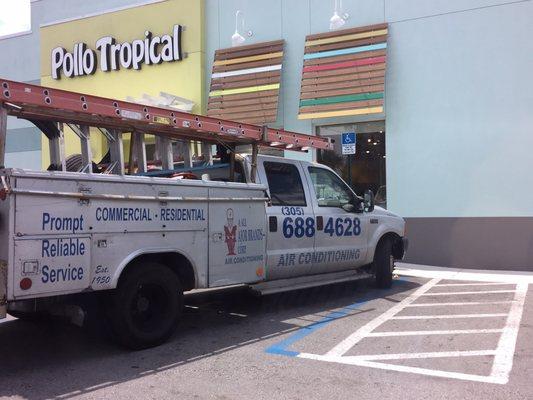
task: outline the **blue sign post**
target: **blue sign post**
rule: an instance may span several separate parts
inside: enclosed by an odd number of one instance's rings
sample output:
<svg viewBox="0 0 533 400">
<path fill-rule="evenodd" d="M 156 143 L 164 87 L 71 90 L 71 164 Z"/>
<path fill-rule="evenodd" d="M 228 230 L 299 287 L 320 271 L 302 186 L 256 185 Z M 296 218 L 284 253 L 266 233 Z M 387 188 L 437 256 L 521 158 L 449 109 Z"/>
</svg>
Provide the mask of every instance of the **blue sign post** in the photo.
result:
<svg viewBox="0 0 533 400">
<path fill-rule="evenodd" d="M 352 186 L 351 169 L 351 155 L 356 154 L 356 137 L 355 132 L 349 132 L 345 133 L 342 133 L 342 139 L 341 143 L 342 147 L 342 154 L 347 155 L 348 159 L 348 183 L 350 187 Z"/>
</svg>

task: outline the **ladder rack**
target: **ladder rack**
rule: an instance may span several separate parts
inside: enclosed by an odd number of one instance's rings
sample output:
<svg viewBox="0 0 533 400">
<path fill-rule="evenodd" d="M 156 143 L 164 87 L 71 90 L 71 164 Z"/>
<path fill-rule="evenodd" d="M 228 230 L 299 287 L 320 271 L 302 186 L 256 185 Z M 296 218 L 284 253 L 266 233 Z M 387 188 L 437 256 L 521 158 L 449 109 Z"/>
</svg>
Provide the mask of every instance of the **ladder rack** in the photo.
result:
<svg viewBox="0 0 533 400">
<path fill-rule="evenodd" d="M 155 135 L 159 154 L 164 168 L 172 169 L 172 140 L 187 141 L 191 140 L 214 144 L 223 143 L 230 146 L 246 144 L 252 145 L 252 168 L 254 169 L 259 146 L 297 151 L 306 151 L 311 148 L 328 150 L 334 148 L 331 139 L 249 124 L 225 120 L 168 109 L 23 83 L 0 78 L 0 165 L 4 166 L 7 115 L 29 120 L 35 124 L 50 140 L 50 152 L 52 164 L 59 166 L 65 171 L 63 124 L 68 125 L 80 138 L 82 145 L 82 155 L 85 168 L 90 172 L 91 157 L 89 141 L 90 137 L 90 127 L 97 127 L 108 140 L 111 158 L 115 165 L 112 172 L 124 174 L 124 159 L 122 147 L 122 133 L 132 133 L 130 161 L 132 156 L 141 164 L 139 168 L 140 172 L 146 172 L 146 159 L 144 144 L 144 134 Z"/>
</svg>

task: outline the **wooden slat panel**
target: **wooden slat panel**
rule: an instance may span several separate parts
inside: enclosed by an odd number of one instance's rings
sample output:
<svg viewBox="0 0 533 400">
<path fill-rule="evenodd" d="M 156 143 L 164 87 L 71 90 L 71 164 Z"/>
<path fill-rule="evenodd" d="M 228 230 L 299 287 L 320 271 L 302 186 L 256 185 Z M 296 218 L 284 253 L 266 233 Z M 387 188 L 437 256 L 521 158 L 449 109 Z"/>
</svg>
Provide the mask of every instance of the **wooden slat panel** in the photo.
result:
<svg viewBox="0 0 533 400">
<path fill-rule="evenodd" d="M 260 43 L 240 46 L 216 50 L 215 57 L 220 57 L 224 55 L 230 54 L 257 48 L 267 48 L 271 46 L 274 46 L 285 43 L 283 40 L 276 40 L 274 41 L 262 42 Z"/>
<path fill-rule="evenodd" d="M 350 74 L 335 76 L 328 76 L 315 78 L 303 79 L 301 87 L 303 92 L 303 89 L 309 86 L 314 86 L 323 84 L 340 83 L 348 83 L 359 80 L 380 79 L 384 78 L 385 74 L 385 69 L 382 70 L 372 71 Z"/>
<path fill-rule="evenodd" d="M 273 58 L 268 60 L 264 60 L 244 63 L 235 65 L 223 65 L 213 66 L 212 72 L 223 72 L 232 71 L 250 68 L 265 66 L 281 64 L 283 57 Z"/>
<path fill-rule="evenodd" d="M 297 118 L 303 120 L 306 119 L 311 119 L 328 118 L 349 116 L 370 114 L 381 113 L 383 112 L 383 106 L 378 106 L 376 107 L 370 107 L 354 109 L 342 110 L 326 111 L 314 113 L 300 113 Z"/>
<path fill-rule="evenodd" d="M 223 90 L 235 88 L 239 88 L 255 86 L 274 84 L 280 82 L 280 75 L 277 76 L 257 79 L 252 79 L 244 81 L 233 82 L 213 83 L 211 85 L 211 90 Z"/>
<path fill-rule="evenodd" d="M 230 100 L 239 100 L 252 99 L 257 97 L 259 93 L 255 92 L 251 92 L 253 93 L 247 93 L 230 95 L 226 95 L 218 96 L 214 98 L 210 98 L 213 99 L 217 99 L 214 101 L 219 101 L 224 102 Z M 278 96 L 279 90 L 272 90 L 268 91 L 263 91 L 261 92 L 261 96 L 268 97 L 274 96 Z"/>
<path fill-rule="evenodd" d="M 235 121 L 241 121 L 246 122 L 250 118 L 254 118 L 259 117 L 266 118 L 274 116 L 277 114 L 277 109 L 275 110 L 261 110 L 253 112 L 242 112 L 228 113 L 208 115 L 211 117 L 225 119 Z"/>
<path fill-rule="evenodd" d="M 212 78 L 211 85 L 215 84 L 226 83 L 245 81 L 256 79 L 260 79 L 273 77 L 281 78 L 281 71 L 280 70 L 276 71 L 264 72 L 242 75 L 219 78 Z"/>
<path fill-rule="evenodd" d="M 225 102 L 220 101 L 216 101 L 216 98 L 211 98 L 208 103 L 209 109 L 230 109 L 234 108 L 258 103 L 267 105 L 273 103 L 278 103 L 278 96 L 274 96 L 268 97 L 258 96 L 260 97 L 250 99 L 242 100 L 228 100 L 227 98 Z"/>
<path fill-rule="evenodd" d="M 227 76 L 212 78 L 210 86 L 210 96 L 208 102 L 208 115 L 237 121 L 266 123 L 276 121 L 279 96 L 279 87 L 281 80 L 281 69 L 276 69 L 282 65 L 284 41 L 278 40 L 228 49 L 216 50 L 215 59 L 212 70 L 212 74 L 231 73 Z M 260 68 L 258 72 L 252 68 Z"/>
<path fill-rule="evenodd" d="M 388 25 L 384 24 L 368 26 L 307 36 L 305 45 L 300 97 L 299 119 L 324 118 L 357 115 L 368 113 L 378 113 L 383 111 L 385 83 Z"/>
<path fill-rule="evenodd" d="M 305 54 L 314 53 L 318 52 L 349 48 L 386 42 L 388 36 L 384 35 L 385 36 L 377 36 L 372 38 L 366 39 L 362 39 L 350 41 L 339 42 L 325 45 L 309 46 L 305 48 Z"/>
<path fill-rule="evenodd" d="M 361 66 L 339 69 L 327 71 L 323 71 L 303 72 L 303 79 L 309 79 L 322 77 L 335 76 L 340 76 L 352 74 L 357 74 L 375 71 L 385 71 L 385 63 L 378 64 L 374 64 L 366 66 Z"/>
<path fill-rule="evenodd" d="M 384 91 L 384 84 L 378 85 L 369 85 L 354 83 L 354 85 L 359 85 L 350 87 L 342 86 L 334 88 L 325 88 L 321 87 L 320 90 L 311 90 L 307 92 L 302 92 L 300 98 L 303 99 L 310 99 L 350 94 L 382 92 Z"/>
<path fill-rule="evenodd" d="M 267 103 L 255 102 L 250 104 L 237 107 L 225 108 L 210 108 L 210 113 L 222 114 L 227 113 L 243 112 L 247 112 L 263 110 L 273 110 L 277 109 L 277 103 Z"/>
<path fill-rule="evenodd" d="M 381 24 L 378 24 L 362 27 L 340 30 L 322 33 L 318 34 L 314 34 L 306 36 L 306 41 L 311 40 L 340 36 L 350 34 L 364 32 L 372 30 L 376 30 L 385 29 L 389 26 L 386 22 Z"/>
<path fill-rule="evenodd" d="M 304 60 L 304 66 L 318 65 L 345 61 L 349 61 L 367 58 L 372 57 L 378 57 L 386 55 L 386 50 L 385 49 L 381 50 L 377 50 L 359 53 L 353 54 L 343 55 L 334 57 L 320 58 L 308 60 Z"/>
<path fill-rule="evenodd" d="M 314 106 L 305 106 L 300 108 L 300 112 L 303 113 L 319 112 L 324 111 L 340 110 L 356 108 L 374 107 L 383 105 L 383 100 L 381 99 L 379 100 L 370 100 L 354 102 L 348 102 L 335 104 Z"/>
<path fill-rule="evenodd" d="M 245 57 L 268 53 L 272 53 L 276 52 L 283 51 L 283 43 L 273 46 L 263 47 L 257 47 L 252 49 L 235 51 L 235 52 L 227 54 L 219 54 L 215 53 L 216 60 L 229 60 L 229 59 Z"/>
</svg>

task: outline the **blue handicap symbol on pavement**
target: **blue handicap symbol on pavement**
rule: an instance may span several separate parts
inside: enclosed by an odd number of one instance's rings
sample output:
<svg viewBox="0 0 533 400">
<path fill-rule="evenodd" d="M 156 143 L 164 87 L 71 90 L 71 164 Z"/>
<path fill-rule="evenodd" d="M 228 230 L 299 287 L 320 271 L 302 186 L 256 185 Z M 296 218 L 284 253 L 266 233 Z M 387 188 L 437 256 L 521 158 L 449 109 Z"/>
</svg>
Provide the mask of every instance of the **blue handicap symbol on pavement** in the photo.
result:
<svg viewBox="0 0 533 400">
<path fill-rule="evenodd" d="M 342 144 L 345 145 L 350 144 L 354 144 L 355 142 L 355 132 L 349 132 L 347 133 L 343 133 L 342 136 Z"/>
</svg>

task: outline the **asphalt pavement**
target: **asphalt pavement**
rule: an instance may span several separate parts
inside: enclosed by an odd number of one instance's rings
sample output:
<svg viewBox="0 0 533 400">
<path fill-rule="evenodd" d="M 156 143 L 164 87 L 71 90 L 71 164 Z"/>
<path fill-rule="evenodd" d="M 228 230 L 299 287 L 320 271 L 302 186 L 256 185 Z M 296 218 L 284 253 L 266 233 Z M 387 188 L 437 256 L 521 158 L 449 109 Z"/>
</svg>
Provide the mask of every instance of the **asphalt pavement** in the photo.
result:
<svg viewBox="0 0 533 400">
<path fill-rule="evenodd" d="M 391 290 L 377 290 L 367 281 L 290 292 L 258 298 L 241 289 L 187 294 L 184 316 L 178 330 L 168 343 L 156 348 L 134 352 L 123 350 L 108 341 L 102 330 L 78 327 L 60 322 L 26 322 L 11 318 L 0 323 L 0 358 L 3 367 L 0 376 L 0 397 L 14 399 L 314 399 L 533 399 L 533 323 L 532 274 L 442 269 L 399 264 L 398 273 Z"/>
</svg>

